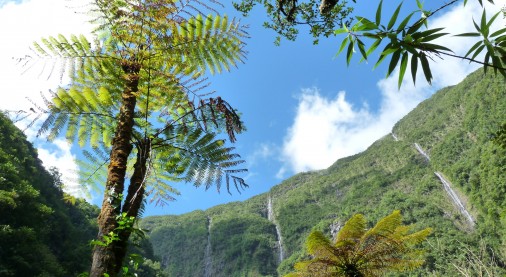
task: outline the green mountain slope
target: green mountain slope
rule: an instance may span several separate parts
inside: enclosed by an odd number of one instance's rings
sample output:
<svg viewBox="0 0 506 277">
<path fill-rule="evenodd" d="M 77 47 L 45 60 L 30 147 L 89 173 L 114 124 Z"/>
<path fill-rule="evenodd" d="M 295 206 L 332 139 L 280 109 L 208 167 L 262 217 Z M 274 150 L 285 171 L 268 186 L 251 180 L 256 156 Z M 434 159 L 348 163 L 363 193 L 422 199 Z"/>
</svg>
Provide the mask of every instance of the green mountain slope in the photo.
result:
<svg viewBox="0 0 506 277">
<path fill-rule="evenodd" d="M 99 211 L 97 207 L 89 204 L 83 200 L 77 199 L 75 204 L 66 203 L 57 172 L 49 172 L 45 170 L 37 156 L 36 151 L 26 139 L 23 133 L 13 125 L 7 117 L 0 113 L 0 276 L 74 276 L 88 269 L 91 262 L 89 241 L 95 237 L 97 232 L 96 219 Z"/>
<path fill-rule="evenodd" d="M 150 239 L 155 253 L 168 276 L 277 276 L 289 272 L 295 262 L 305 256 L 303 244 L 312 227 L 326 232 L 329 237 L 353 214 L 363 212 L 372 223 L 397 209 L 401 210 L 406 224 L 414 224 L 416 230 L 431 226 L 435 231 L 426 244 L 427 262 L 423 268 L 414 273 L 423 276 L 434 274 L 442 276 L 458 275 L 457 267 L 468 268 L 472 267 L 471 250 L 485 265 L 496 264 L 504 266 L 506 235 L 506 198 L 506 151 L 491 141 L 491 136 L 506 119 L 506 84 L 503 78 L 483 74 L 481 70 L 470 75 L 459 85 L 441 90 L 423 103 L 395 125 L 392 133 L 379 140 L 362 153 L 339 160 L 326 170 L 298 174 L 273 187 L 270 192 L 252 198 L 247 201 L 227 204 L 178 216 L 147 217 L 143 221 L 144 227 L 150 230 Z M 460 202 L 456 204 L 445 189 L 436 172 L 449 181 Z M 501 270 L 490 265 L 491 270 Z"/>
</svg>

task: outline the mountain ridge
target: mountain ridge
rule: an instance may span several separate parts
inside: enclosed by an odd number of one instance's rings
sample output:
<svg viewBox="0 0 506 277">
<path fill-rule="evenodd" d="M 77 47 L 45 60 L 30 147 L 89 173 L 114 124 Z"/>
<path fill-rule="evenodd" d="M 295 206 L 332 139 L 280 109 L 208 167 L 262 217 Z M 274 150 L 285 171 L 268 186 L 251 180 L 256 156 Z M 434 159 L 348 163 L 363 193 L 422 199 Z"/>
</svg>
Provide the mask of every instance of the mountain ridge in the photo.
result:
<svg viewBox="0 0 506 277">
<path fill-rule="evenodd" d="M 478 249 L 483 245 L 499 257 L 483 256 L 484 260 L 493 266 L 506 258 L 503 248 L 506 240 L 504 210 L 506 202 L 505 150 L 491 141 L 491 136 L 506 119 L 505 81 L 481 70 L 473 73 L 458 85 L 442 89 L 420 104 L 393 127 L 391 134 L 387 134 L 361 153 L 338 160 L 327 169 L 297 174 L 272 187 L 270 191 L 241 202 L 235 202 L 176 216 L 146 217 L 141 224 L 151 231 L 149 235 L 156 256 L 160 259 L 162 267 L 169 276 L 279 276 L 291 271 L 294 263 L 305 256 L 303 245 L 307 235 L 314 227 L 330 235 L 353 214 L 362 213 L 373 221 L 385 216 L 395 209 L 401 210 L 407 224 L 413 224 L 415 229 L 431 227 L 436 231 L 427 243 L 428 251 L 426 265 L 415 273 L 423 275 L 434 273 L 442 275 L 453 275 L 457 273 L 455 265 L 466 266 L 465 248 Z M 476 224 L 471 226 L 469 219 L 459 209 L 446 191 L 436 173 L 447 179 L 455 193 Z M 212 266 L 204 266 L 204 260 L 211 261 Z M 428 156 L 423 157 L 416 145 Z M 212 257 L 205 257 L 206 253 L 212 253 Z M 204 249 L 209 245 L 210 251 Z"/>
</svg>

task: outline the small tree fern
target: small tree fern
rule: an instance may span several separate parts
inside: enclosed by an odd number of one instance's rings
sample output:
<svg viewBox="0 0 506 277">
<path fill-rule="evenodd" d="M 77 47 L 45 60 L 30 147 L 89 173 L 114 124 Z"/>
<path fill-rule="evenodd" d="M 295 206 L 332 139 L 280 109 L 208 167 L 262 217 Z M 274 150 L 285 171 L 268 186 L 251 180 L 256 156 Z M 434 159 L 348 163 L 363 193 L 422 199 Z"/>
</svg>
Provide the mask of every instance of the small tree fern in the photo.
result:
<svg viewBox="0 0 506 277">
<path fill-rule="evenodd" d="M 47 135 L 49 141 L 63 135 L 71 144 L 77 142 L 84 152 L 87 161 L 82 162 L 81 167 L 85 172 L 81 181 L 87 183 L 104 182 L 105 192 L 99 222 L 98 242 L 94 249 L 91 276 L 115 276 L 121 269 L 131 229 L 118 226 L 122 218 L 137 218 L 146 195 L 151 195 L 156 202 L 171 200 L 176 192 L 170 184 L 176 181 L 184 181 L 208 188 L 215 185 L 219 191 L 224 182 L 229 192 L 231 186 L 239 190 L 246 186 L 243 179 L 234 174 L 246 171 L 236 167 L 244 161 L 216 134 L 222 131 L 226 132 L 230 141 L 235 142 L 235 134 L 243 130 L 242 122 L 233 108 L 221 97 L 210 97 L 206 73 L 219 73 L 237 65 L 244 58 L 243 41 L 247 34 L 239 22 L 220 15 L 204 15 L 203 11 L 217 12 L 213 7 L 220 4 L 216 1 L 184 0 L 145 0 L 141 1 L 119 0 L 94 0 L 91 11 L 98 27 L 95 31 L 96 38 L 92 43 L 83 36 L 51 37 L 34 44 L 35 55 L 22 60 L 29 66 L 42 60 L 51 75 L 57 67 L 70 75 L 70 84 L 59 88 L 44 97 L 44 106 L 36 106 L 40 116 L 34 119 L 44 119 L 38 135 Z M 125 180 L 129 178 L 128 186 L 125 193 Z"/>
<path fill-rule="evenodd" d="M 365 217 L 361 214 L 357 214 L 348 220 L 339 232 L 334 244 L 319 231 L 313 231 L 308 237 L 306 242 L 307 252 L 312 256 L 311 260 L 298 262 L 295 266 L 296 271 L 285 276 L 287 277 L 306 276 L 316 277 L 321 276 L 380 276 L 390 271 L 406 271 L 414 269 L 422 265 L 424 261 L 423 256 L 424 251 L 414 247 L 421 242 L 432 232 L 429 228 L 410 234 L 411 226 L 402 225 L 402 217 L 399 211 L 394 211 L 393 213 L 383 218 L 372 228 L 367 230 Z"/>
</svg>

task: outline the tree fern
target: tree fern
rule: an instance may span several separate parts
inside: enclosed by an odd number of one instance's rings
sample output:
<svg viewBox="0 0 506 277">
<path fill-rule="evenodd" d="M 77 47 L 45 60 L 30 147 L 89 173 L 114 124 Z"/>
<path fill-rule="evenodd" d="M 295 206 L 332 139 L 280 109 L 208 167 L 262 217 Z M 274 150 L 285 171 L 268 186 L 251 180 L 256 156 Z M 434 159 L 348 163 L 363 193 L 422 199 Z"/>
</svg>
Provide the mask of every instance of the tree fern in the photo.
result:
<svg viewBox="0 0 506 277">
<path fill-rule="evenodd" d="M 366 222 L 364 216 L 360 214 L 355 215 L 342 227 L 333 243 L 318 231 L 312 231 L 306 242 L 307 252 L 314 257 L 310 260 L 300 262 L 295 265 L 296 272 L 288 274 L 287 276 L 381 276 L 390 271 L 405 271 L 415 269 L 423 264 L 423 251 L 414 247 L 421 242 L 432 232 L 430 228 L 411 233 L 411 226 L 402 225 L 402 217 L 399 211 L 395 211 L 381 220 L 372 228 L 366 231 Z"/>
<path fill-rule="evenodd" d="M 213 5 L 219 3 L 214 1 L 184 0 L 180 1 L 164 0 L 133 1 L 129 0 L 94 0 L 91 12 L 97 25 L 93 45 L 82 36 L 50 37 L 33 46 L 39 57 L 29 62 L 46 61 L 50 66 L 50 75 L 59 61 L 62 69 L 70 74 L 70 84 L 51 93 L 45 100 L 45 107 L 37 108 L 40 113 L 47 115 L 40 128 L 39 135 L 47 135 L 49 140 L 64 135 L 69 142 L 76 142 L 85 149 L 85 157 L 91 163 L 83 163 L 81 168 L 89 173 L 85 181 L 102 180 L 105 185 L 104 201 L 99 221 L 99 238 L 116 230 L 118 216 L 123 213 L 137 218 L 145 193 L 169 201 L 177 192 L 170 186 L 173 181 L 187 181 L 208 189 L 214 184 L 219 191 L 223 182 L 229 192 L 232 185 L 239 190 L 246 185 L 244 180 L 235 174 L 245 171 L 236 167 L 243 162 L 214 132 L 226 132 L 231 142 L 235 142 L 235 134 L 244 130 L 237 112 L 220 97 L 210 98 L 205 72 L 219 73 L 237 65 L 245 56 L 243 39 L 248 35 L 237 20 L 229 20 L 226 16 L 214 15 L 204 16 L 205 12 L 215 12 Z M 94 263 L 91 276 L 114 275 L 120 269 L 130 231 L 122 229 L 118 235 L 121 239 L 112 245 L 97 246 L 94 251 Z M 123 198 L 125 180 L 130 177 L 126 196 Z"/>
</svg>

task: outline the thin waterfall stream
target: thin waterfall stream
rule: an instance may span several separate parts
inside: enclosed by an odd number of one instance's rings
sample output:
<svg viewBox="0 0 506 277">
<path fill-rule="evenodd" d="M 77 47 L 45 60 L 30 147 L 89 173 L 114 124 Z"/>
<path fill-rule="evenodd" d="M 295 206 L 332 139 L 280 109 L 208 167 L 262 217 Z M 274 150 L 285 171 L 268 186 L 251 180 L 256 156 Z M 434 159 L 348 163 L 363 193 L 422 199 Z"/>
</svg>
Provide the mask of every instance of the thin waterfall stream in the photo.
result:
<svg viewBox="0 0 506 277">
<path fill-rule="evenodd" d="M 442 174 L 438 172 L 434 172 L 434 173 L 440 180 L 445 190 L 464 217 L 466 218 L 472 228 L 475 224 L 474 220 L 470 214 L 466 209 L 455 192 L 451 187 L 450 182 L 445 179 Z"/>
<path fill-rule="evenodd" d="M 284 258 L 284 252 L 282 242 L 281 230 L 279 225 L 275 219 L 273 210 L 272 205 L 272 199 L 269 195 L 267 206 L 268 212 L 268 220 L 274 224 L 275 226 L 278 240 L 279 256 L 279 261 L 282 262 Z"/>
<path fill-rule="evenodd" d="M 421 155 L 425 157 L 427 161 L 430 161 L 430 158 L 427 153 L 425 153 L 423 149 L 422 149 L 418 143 L 414 143 L 414 145 L 417 150 Z"/>
<path fill-rule="evenodd" d="M 212 255 L 211 234 L 211 230 L 212 218 L 208 216 L 207 219 L 207 243 L 205 251 L 204 262 L 204 277 L 211 277 L 212 275 Z"/>
</svg>

